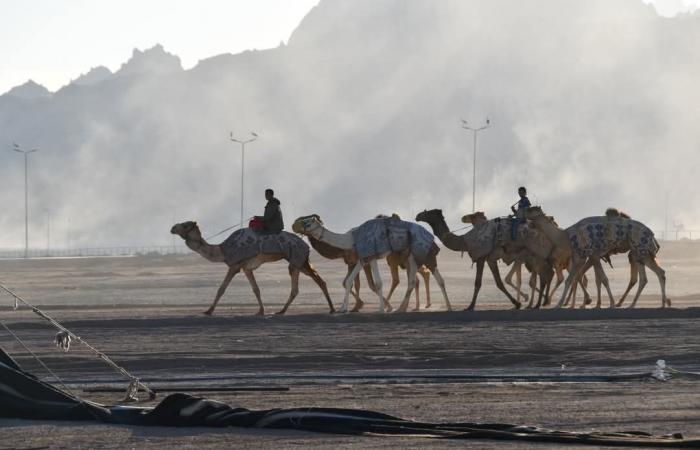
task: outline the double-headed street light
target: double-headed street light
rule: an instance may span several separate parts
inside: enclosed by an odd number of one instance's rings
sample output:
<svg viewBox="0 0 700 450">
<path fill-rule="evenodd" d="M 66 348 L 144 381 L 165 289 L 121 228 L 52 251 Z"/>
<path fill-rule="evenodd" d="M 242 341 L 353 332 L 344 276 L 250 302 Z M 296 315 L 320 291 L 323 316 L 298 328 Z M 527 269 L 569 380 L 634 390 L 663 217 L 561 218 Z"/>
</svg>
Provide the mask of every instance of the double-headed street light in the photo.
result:
<svg viewBox="0 0 700 450">
<path fill-rule="evenodd" d="M 490 119 L 487 117 L 485 125 L 478 127 L 471 127 L 465 119 L 461 119 L 462 124 L 462 128 L 473 132 L 473 188 L 472 195 L 473 193 L 472 206 L 472 212 L 476 212 L 475 205 L 475 190 L 476 182 L 475 184 L 476 170 L 476 158 L 477 140 L 477 136 L 478 132 L 486 129 L 490 127 Z"/>
<path fill-rule="evenodd" d="M 230 140 L 237 143 L 241 144 L 241 201 L 240 224 L 240 228 L 243 228 L 244 218 L 244 161 L 245 145 L 254 141 L 258 138 L 257 134 L 251 131 L 252 138 L 245 140 L 236 139 L 231 131 L 230 134 Z"/>
<path fill-rule="evenodd" d="M 24 155 L 25 175 L 25 213 L 25 252 L 24 257 L 28 259 L 28 154 L 38 151 L 39 150 L 35 148 L 30 150 L 22 150 L 17 143 L 13 143 L 13 150 Z"/>
</svg>

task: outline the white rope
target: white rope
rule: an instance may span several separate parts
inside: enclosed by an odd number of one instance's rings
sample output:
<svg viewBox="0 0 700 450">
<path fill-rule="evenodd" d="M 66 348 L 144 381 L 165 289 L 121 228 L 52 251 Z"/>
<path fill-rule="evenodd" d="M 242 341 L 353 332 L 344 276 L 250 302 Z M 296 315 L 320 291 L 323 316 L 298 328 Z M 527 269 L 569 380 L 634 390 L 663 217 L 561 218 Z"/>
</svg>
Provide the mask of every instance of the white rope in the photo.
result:
<svg viewBox="0 0 700 450">
<path fill-rule="evenodd" d="M 125 369 L 114 362 L 105 354 L 98 350 L 66 328 L 54 319 L 39 309 L 23 299 L 18 295 L 0 283 L 0 288 L 14 298 L 16 303 L 18 301 L 30 308 L 36 314 L 44 319 L 56 328 L 60 330 L 56 337 L 57 344 L 66 351 L 68 350 L 60 344 L 69 345 L 71 340 L 83 344 L 99 358 L 125 377 L 130 380 L 130 386 L 124 401 L 139 400 L 134 396 L 134 385 L 137 392 L 139 387 L 148 392 L 150 400 L 155 398 L 155 392 L 141 382 L 134 376 Z M 48 368 L 37 356 L 32 354 L 49 372 L 53 374 Z M 18 340 L 20 339 L 13 333 L 3 324 L 3 326 Z M 22 343 L 22 344 L 31 354 L 31 351 Z"/>
<path fill-rule="evenodd" d="M 219 232 L 215 234 L 205 237 L 205 240 L 209 240 L 223 233 L 232 229 L 238 228 L 242 228 L 242 224 L 239 223 L 222 230 Z M 251 217 L 247 219 L 248 223 L 253 218 Z"/>
</svg>

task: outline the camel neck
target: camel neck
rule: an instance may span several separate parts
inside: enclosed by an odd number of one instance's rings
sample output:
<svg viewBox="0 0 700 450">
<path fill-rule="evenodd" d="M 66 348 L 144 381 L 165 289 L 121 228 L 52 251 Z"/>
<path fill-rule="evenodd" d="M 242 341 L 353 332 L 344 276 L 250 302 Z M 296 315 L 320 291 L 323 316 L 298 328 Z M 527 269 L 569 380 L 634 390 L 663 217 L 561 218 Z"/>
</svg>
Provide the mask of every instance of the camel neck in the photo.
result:
<svg viewBox="0 0 700 450">
<path fill-rule="evenodd" d="M 465 240 L 451 232 L 443 218 L 434 223 L 429 223 L 434 233 L 447 248 L 454 251 L 467 251 L 468 248 Z"/>
<path fill-rule="evenodd" d="M 335 233 L 321 226 L 309 230 L 308 234 L 322 242 L 344 250 L 350 250 L 354 248 L 354 242 L 351 231 L 344 234 Z"/>
<path fill-rule="evenodd" d="M 224 257 L 220 247 L 220 245 L 212 245 L 208 243 L 202 238 L 197 239 L 193 239 L 188 237 L 185 241 L 186 246 L 200 255 L 209 261 L 214 262 L 224 262 Z"/>
<path fill-rule="evenodd" d="M 323 242 L 316 238 L 312 235 L 308 235 L 307 237 L 312 247 L 322 256 L 329 259 L 336 259 L 344 256 L 344 249 L 337 248 L 325 242 Z"/>
<path fill-rule="evenodd" d="M 556 226 L 550 221 L 544 217 L 539 217 L 534 220 L 535 227 L 543 233 L 551 242 L 557 246 L 569 246 L 569 240 L 568 233 Z"/>
</svg>

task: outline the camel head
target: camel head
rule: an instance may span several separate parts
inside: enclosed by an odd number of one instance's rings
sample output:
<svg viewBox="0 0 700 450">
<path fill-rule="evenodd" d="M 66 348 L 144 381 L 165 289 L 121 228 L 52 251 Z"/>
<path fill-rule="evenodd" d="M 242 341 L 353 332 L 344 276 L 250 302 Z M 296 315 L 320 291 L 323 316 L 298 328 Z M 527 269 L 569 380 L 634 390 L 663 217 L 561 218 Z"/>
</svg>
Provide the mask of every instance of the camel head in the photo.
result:
<svg viewBox="0 0 700 450">
<path fill-rule="evenodd" d="M 311 214 L 313 215 L 304 216 L 297 218 L 292 225 L 292 229 L 295 233 L 300 234 L 308 234 L 312 230 L 318 227 L 323 227 L 323 222 L 318 214 Z"/>
<path fill-rule="evenodd" d="M 477 225 L 486 222 L 487 218 L 483 212 L 479 211 L 471 214 L 464 215 L 461 220 L 464 223 L 468 223 L 473 225 Z"/>
<path fill-rule="evenodd" d="M 415 220 L 418 222 L 425 222 L 431 224 L 435 224 L 441 221 L 445 222 L 444 221 L 444 217 L 441 209 L 434 209 L 432 210 L 425 210 L 417 214 Z"/>
<path fill-rule="evenodd" d="M 527 208 L 525 212 L 525 216 L 527 220 L 534 220 L 542 217 L 547 218 L 547 217 L 539 206 L 532 206 Z"/>
<path fill-rule="evenodd" d="M 195 240 L 201 240 L 201 232 L 196 222 L 192 221 L 186 221 L 186 222 L 175 224 L 171 229 L 171 233 L 177 235 L 186 240 L 188 239 Z"/>
</svg>

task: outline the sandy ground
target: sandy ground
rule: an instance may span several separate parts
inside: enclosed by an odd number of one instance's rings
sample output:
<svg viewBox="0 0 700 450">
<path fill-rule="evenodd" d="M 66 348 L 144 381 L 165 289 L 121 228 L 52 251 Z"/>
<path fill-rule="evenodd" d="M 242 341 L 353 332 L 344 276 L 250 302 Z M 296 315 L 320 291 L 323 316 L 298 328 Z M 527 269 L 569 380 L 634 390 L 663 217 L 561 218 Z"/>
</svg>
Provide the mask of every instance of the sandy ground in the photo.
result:
<svg viewBox="0 0 700 450">
<path fill-rule="evenodd" d="M 309 406 L 327 406 L 371 409 L 423 421 L 468 421 L 520 423 L 567 430 L 640 430 L 658 433 L 682 432 L 685 436 L 700 436 L 700 392 L 697 381 L 675 379 L 668 382 L 471 382 L 468 375 L 562 375 L 649 372 L 658 358 L 678 369 L 700 371 L 700 284 L 695 275 L 700 267 L 700 244 L 691 242 L 663 243 L 659 261 L 667 269 L 669 295 L 674 301 L 674 309 L 661 310 L 658 283 L 652 273 L 637 309 L 514 311 L 487 276 L 475 312 L 446 312 L 437 286 L 433 283 L 432 308 L 418 313 L 379 315 L 376 298 L 365 291 L 366 308 L 360 314 L 330 315 L 316 285 L 303 279 L 300 295 L 286 316 L 251 317 L 257 308 L 245 277 L 236 278 L 213 317 L 202 316 L 226 271 L 225 266 L 208 263 L 196 255 L 161 257 L 21 260 L 0 260 L 0 282 L 41 308 L 155 388 L 187 391 L 188 387 L 206 387 L 202 395 L 252 409 Z M 543 444 L 488 442 L 453 442 L 414 438 L 355 437 L 280 431 L 120 427 L 97 424 L 1 420 L 0 448 L 309 448 L 538 448 Z M 56 332 L 25 308 L 14 311 L 10 297 L 1 296 L 0 318 L 73 389 L 92 400 L 117 403 L 122 394 L 82 391 L 100 386 L 125 387 L 116 374 L 77 345 L 64 354 L 50 344 Z M 472 293 L 474 271 L 466 257 L 444 250 L 438 257 L 453 305 L 463 309 Z M 261 267 L 256 273 L 269 314 L 279 309 L 289 293 L 289 280 L 284 263 Z M 336 306 L 343 300 L 340 284 L 344 266 L 312 255 L 312 261 L 329 284 Z M 5 330 L 0 330 L 2 346 L 24 366 L 44 379 L 52 379 Z M 615 269 L 607 271 L 617 296 L 625 289 L 629 275 L 624 256 L 614 260 Z M 216 389 L 257 386 L 283 388 L 287 391 L 221 392 Z M 397 305 L 406 287 L 403 279 L 393 303 Z"/>
</svg>

